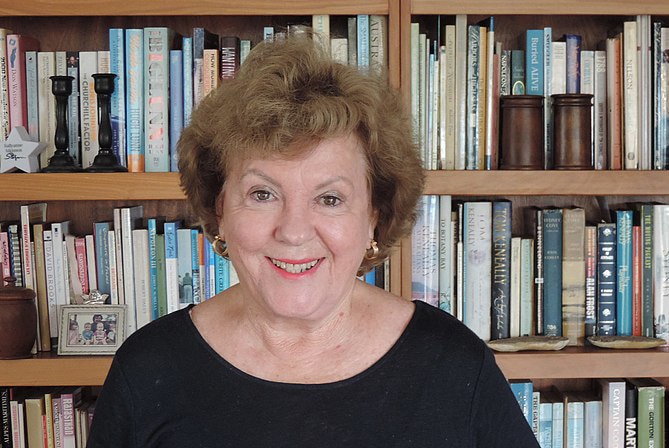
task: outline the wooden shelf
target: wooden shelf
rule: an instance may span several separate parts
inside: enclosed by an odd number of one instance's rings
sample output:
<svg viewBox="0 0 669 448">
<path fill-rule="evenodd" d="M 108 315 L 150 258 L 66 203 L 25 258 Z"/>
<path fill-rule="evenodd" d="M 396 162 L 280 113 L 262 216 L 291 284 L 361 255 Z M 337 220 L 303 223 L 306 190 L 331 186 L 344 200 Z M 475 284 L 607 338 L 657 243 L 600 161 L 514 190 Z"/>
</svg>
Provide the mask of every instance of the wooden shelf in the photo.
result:
<svg viewBox="0 0 669 448">
<path fill-rule="evenodd" d="M 112 356 L 60 356 L 43 352 L 36 356 L 28 359 L 12 360 L 0 360 L 0 385 L 7 386 L 75 386 L 82 385 L 91 386 L 102 385 L 104 381 L 111 364 Z"/>
<path fill-rule="evenodd" d="M 496 170 L 494 171 L 426 171 L 427 183 L 425 190 L 426 194 L 449 194 L 455 196 L 612 196 L 646 196 L 669 195 L 669 171 L 542 171 L 512 171 Z"/>
<path fill-rule="evenodd" d="M 582 378 L 629 377 L 669 377 L 669 345 L 654 349 L 644 350 L 618 350 L 583 347 L 568 347 L 559 351 L 500 353 L 495 354 L 498 364 L 508 379 L 535 379 Z"/>
<path fill-rule="evenodd" d="M 147 0 L 128 2 L 97 0 L 28 0 L 4 2 L 0 7 L 0 16 L 70 16 L 74 15 L 85 16 L 153 16 L 157 15 L 168 16 L 229 15 L 298 15 L 321 14 L 343 15 L 360 14 L 388 14 L 389 10 L 388 2 L 381 0 L 367 0 L 363 2 L 356 0 L 318 1 L 306 0 L 286 0 L 279 2 L 271 0 L 251 0 L 242 2 L 226 0 Z"/>
<path fill-rule="evenodd" d="M 625 0 L 611 0 L 604 2 L 600 0 L 562 0 L 553 2 L 545 1 L 538 1 L 530 2 L 519 0 L 501 2 L 494 0 L 454 0 L 446 2 L 439 0 L 411 0 L 411 14 L 474 14 L 497 15 L 535 15 L 539 14 L 560 15 L 625 15 L 648 14 L 658 15 L 669 14 L 669 3 L 665 0 L 641 0 L 632 2 Z"/>
<path fill-rule="evenodd" d="M 180 200 L 186 198 L 179 185 L 178 173 L 76 173 L 54 174 L 34 173 L 36 174 L 13 173 L 0 175 L 0 189 L 3 201 L 46 201 L 65 200 L 69 201 L 84 200 Z"/>
</svg>

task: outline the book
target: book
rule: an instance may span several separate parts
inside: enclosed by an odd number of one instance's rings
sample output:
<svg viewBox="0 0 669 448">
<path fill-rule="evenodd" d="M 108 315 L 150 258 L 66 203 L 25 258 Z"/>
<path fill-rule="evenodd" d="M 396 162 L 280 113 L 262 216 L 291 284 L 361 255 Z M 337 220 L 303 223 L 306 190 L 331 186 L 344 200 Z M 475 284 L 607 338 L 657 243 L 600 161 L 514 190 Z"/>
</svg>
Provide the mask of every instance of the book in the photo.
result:
<svg viewBox="0 0 669 448">
<path fill-rule="evenodd" d="M 75 162 L 80 165 L 81 161 L 81 151 L 80 122 L 79 85 L 80 85 L 79 76 L 79 51 L 66 51 L 66 69 L 67 75 L 73 77 L 72 86 L 72 92 L 68 99 L 68 111 L 67 115 L 68 131 L 68 152 Z"/>
<path fill-rule="evenodd" d="M 534 389 L 533 383 L 529 380 L 520 379 L 518 380 L 513 380 L 509 382 L 510 387 L 520 407 L 521 411 L 530 425 L 532 424 L 533 404 L 532 396 Z"/>
<path fill-rule="evenodd" d="M 126 121 L 127 167 L 129 172 L 145 172 L 145 143 L 144 134 L 145 130 L 144 115 L 144 75 L 145 71 L 144 62 L 144 30 L 136 28 L 125 29 L 125 48 L 126 114 Z"/>
<path fill-rule="evenodd" d="M 527 95 L 544 95 L 544 33 L 543 29 L 530 29 L 526 31 L 526 49 L 525 47 L 526 63 L 525 73 L 526 75 L 525 90 Z"/>
<path fill-rule="evenodd" d="M 50 312 L 55 311 L 49 305 L 48 290 L 46 270 L 45 254 L 44 231 L 45 224 L 40 222 L 32 225 L 33 245 L 33 254 L 35 273 L 34 277 L 36 298 L 38 313 L 39 338 L 37 348 L 40 351 L 50 351 L 51 347 L 51 334 L 52 336 L 51 324 L 54 319 L 50 316 Z"/>
<path fill-rule="evenodd" d="M 170 172 L 170 131 L 169 127 L 170 101 L 169 95 L 170 77 L 170 50 L 176 48 L 181 40 L 174 30 L 167 27 L 145 27 L 143 37 L 144 71 L 144 126 L 145 172 Z"/>
<path fill-rule="evenodd" d="M 116 237 L 121 242 L 122 262 L 124 302 L 127 306 L 126 318 L 127 332 L 128 335 L 132 334 L 137 328 L 135 292 L 134 273 L 133 242 L 133 237 L 132 230 L 141 226 L 144 213 L 143 205 L 136 205 L 138 206 L 124 207 L 120 208 L 120 225 L 118 228 L 115 222 L 115 229 L 118 229 Z"/>
<path fill-rule="evenodd" d="M 543 255 L 544 277 L 544 304 L 543 308 L 544 322 L 544 334 L 548 336 L 562 336 L 562 237 L 563 233 L 562 226 L 562 209 L 547 209 L 542 212 L 543 220 Z"/>
<path fill-rule="evenodd" d="M 120 165 L 127 166 L 126 137 L 126 81 L 125 30 L 122 28 L 109 28 L 110 73 L 117 75 L 114 81 L 114 92 L 112 93 L 110 107 L 110 120 L 112 131 L 112 149 L 118 160 Z"/>
<path fill-rule="evenodd" d="M 453 295 L 453 277 L 454 273 L 453 266 L 453 253 L 451 217 L 452 213 L 451 206 L 451 195 L 439 195 L 439 274 L 438 278 L 439 292 L 439 308 L 449 313 L 453 314 L 454 310 Z"/>
<path fill-rule="evenodd" d="M 666 231 L 669 226 L 669 205 L 657 204 L 653 206 L 653 242 L 652 255 L 654 287 L 653 295 L 654 299 L 654 313 L 655 337 L 666 339 L 669 343 L 669 280 L 666 273 L 669 272 L 669 232 Z"/>
<path fill-rule="evenodd" d="M 626 381 L 623 379 L 607 378 L 609 379 L 599 379 L 598 382 L 601 392 L 603 407 L 602 422 L 603 445 L 609 448 L 623 448 L 625 436 L 625 413 Z"/>
<path fill-rule="evenodd" d="M 193 282 L 191 229 L 185 227 L 176 230 L 177 236 L 177 256 L 179 304 L 179 308 L 183 308 L 194 303 L 194 289 Z"/>
<path fill-rule="evenodd" d="M 422 195 L 417 210 L 417 219 L 412 232 L 412 299 L 424 301 L 434 306 L 439 306 L 439 197 L 435 195 Z"/>
<path fill-rule="evenodd" d="M 526 91 L 525 80 L 526 82 L 525 63 L 525 51 L 523 50 L 513 49 L 515 50 L 511 50 L 511 93 L 515 95 L 524 95 Z"/>
<path fill-rule="evenodd" d="M 653 270 L 653 204 L 641 204 L 638 208 L 637 216 L 638 215 L 641 228 L 641 237 L 642 241 L 641 248 L 641 300 L 642 304 L 641 329 L 643 336 L 654 337 L 654 323 Z"/>
<path fill-rule="evenodd" d="M 46 435 L 44 419 L 46 418 L 45 409 L 44 396 L 38 392 L 34 392 L 33 394 L 26 397 L 24 401 L 25 407 L 25 418 L 28 447 L 43 447 L 46 439 Z"/>
<path fill-rule="evenodd" d="M 581 93 L 581 68 L 580 64 L 581 60 L 582 36 L 575 34 L 566 34 L 562 37 L 566 44 L 566 93 Z"/>
<path fill-rule="evenodd" d="M 632 335 L 632 267 L 633 262 L 632 241 L 632 230 L 633 218 L 631 210 L 617 210 L 615 214 L 616 218 L 616 234 L 617 240 L 616 244 L 617 252 L 616 260 L 617 274 L 616 318 L 617 322 L 617 334 L 627 336 Z"/>
<path fill-rule="evenodd" d="M 638 447 L 660 447 L 665 446 L 666 439 L 665 406 L 665 386 L 660 383 L 656 380 L 651 378 L 636 378 L 629 380 L 637 390 Z"/>
<path fill-rule="evenodd" d="M 509 297 L 509 337 L 519 337 L 521 334 L 520 330 L 521 314 L 520 287 L 521 255 L 521 237 L 512 237 L 510 244 L 510 282 Z"/>
<path fill-rule="evenodd" d="M 206 96 L 218 87 L 220 83 L 220 58 L 219 56 L 220 50 L 216 48 L 212 49 L 204 49 L 203 54 L 203 60 L 202 75 L 203 79 L 202 94 Z"/>
<path fill-rule="evenodd" d="M 603 170 L 608 168 L 608 158 L 607 137 L 608 133 L 607 114 L 608 107 L 607 100 L 607 56 L 605 50 L 594 50 L 594 92 L 592 118 L 593 140 L 593 165 L 595 169 Z"/>
<path fill-rule="evenodd" d="M 583 446 L 590 448 L 603 448 L 602 424 L 603 412 L 603 401 L 592 391 L 584 391 L 580 393 L 580 397 L 583 401 L 584 406 L 584 429 Z"/>
<path fill-rule="evenodd" d="M 11 448 L 13 447 L 12 438 L 12 428 L 10 404 L 11 398 L 11 389 L 8 387 L 0 387 L 0 438 L 1 446 Z"/>
<path fill-rule="evenodd" d="M 93 74 L 98 73 L 97 60 L 97 51 L 79 51 L 79 83 L 80 105 L 81 147 L 81 164 L 83 168 L 90 167 L 99 151 L 98 128 L 99 128 L 97 95 L 95 91 L 94 84 Z"/>
<path fill-rule="evenodd" d="M 491 323 L 491 289 L 490 276 L 492 264 L 491 247 L 492 230 L 491 226 L 492 212 L 492 203 L 485 201 L 470 201 L 464 203 L 463 240 L 463 266 L 464 272 L 463 299 L 464 307 L 463 322 L 481 338 L 486 341 L 490 339 Z"/>
<path fill-rule="evenodd" d="M 97 274 L 97 288 L 101 294 L 111 295 L 110 261 L 109 242 L 108 240 L 109 232 L 112 228 L 112 223 L 107 221 L 100 221 L 94 223 L 93 235 L 95 240 L 95 262 Z"/>
<path fill-rule="evenodd" d="M 388 32 L 388 19 L 386 15 L 369 15 L 369 61 L 371 69 L 378 73 L 382 73 L 388 68 L 388 54 L 387 50 Z"/>
<path fill-rule="evenodd" d="M 569 345 L 585 345 L 585 330 L 585 211 L 581 208 L 565 208 L 562 213 L 563 219 L 562 252 L 562 294 L 561 298 L 562 306 L 562 335 L 569 338 Z"/>
<path fill-rule="evenodd" d="M 520 249 L 520 256 L 521 260 L 520 265 L 520 336 L 529 336 L 534 334 L 534 318 L 535 314 L 534 309 L 534 297 L 533 293 L 534 281 L 534 276 L 533 269 L 535 264 L 534 259 L 534 240 L 530 238 L 521 238 Z"/>
<path fill-rule="evenodd" d="M 606 42 L 607 74 L 606 86 L 607 90 L 607 123 L 608 165 L 609 169 L 618 170 L 622 169 L 623 164 L 622 155 L 622 60 L 621 34 L 607 38 Z"/>
<path fill-rule="evenodd" d="M 204 66 L 204 49 L 218 49 L 219 43 L 219 38 L 218 34 L 212 32 L 202 27 L 196 27 L 192 29 L 193 49 L 193 106 L 197 105 L 205 95 L 204 90 L 203 68 Z"/>
<path fill-rule="evenodd" d="M 599 223 L 597 226 L 597 248 L 598 252 L 597 267 L 597 293 L 596 297 L 597 307 L 597 313 L 596 334 L 602 336 L 613 336 L 617 334 L 617 315 L 616 311 L 617 299 L 617 248 L 616 223 Z"/>
<path fill-rule="evenodd" d="M 11 130 L 9 112 L 9 100 L 8 77 L 7 68 L 8 70 L 7 49 L 7 35 L 14 33 L 10 30 L 5 28 L 0 28 L 0 140 L 6 140 Z"/>
<path fill-rule="evenodd" d="M 28 133 L 32 140 L 37 141 L 39 140 L 39 106 L 38 102 L 39 92 L 39 86 L 37 62 L 37 51 L 27 51 L 25 55 L 26 61 L 26 91 L 28 120 L 27 127 Z"/>
<path fill-rule="evenodd" d="M 564 403 L 564 421 L 565 429 L 564 438 L 565 446 L 572 448 L 584 448 L 585 432 L 585 404 L 579 393 L 570 391 L 562 392 Z"/>
<path fill-rule="evenodd" d="M 34 267 L 31 244 L 32 240 L 32 224 L 40 222 L 45 222 L 47 218 L 47 202 L 37 202 L 39 203 L 25 204 L 20 206 L 21 242 L 21 254 L 23 274 L 22 276 L 25 286 L 34 290 L 36 287 Z"/>
<path fill-rule="evenodd" d="M 26 62 L 25 55 L 27 51 L 38 51 L 40 47 L 40 43 L 36 38 L 22 34 L 6 34 L 6 53 L 7 57 L 6 62 L 9 109 L 9 129 L 13 128 L 17 126 L 22 126 L 27 129 L 28 125 L 26 87 Z"/>
<path fill-rule="evenodd" d="M 510 324 L 509 318 L 510 304 L 509 300 L 510 294 L 511 266 L 511 249 L 512 205 L 511 201 L 493 201 L 492 206 L 492 296 L 492 320 L 491 339 L 509 338 Z"/>
<path fill-rule="evenodd" d="M 588 337 L 596 335 L 597 315 L 597 278 L 598 280 L 597 265 L 598 252 L 597 243 L 597 226 L 593 225 L 585 225 L 585 308 L 584 327 L 585 343 L 588 344 Z"/>
<path fill-rule="evenodd" d="M 624 21 L 624 25 L 622 45 L 622 81 L 623 117 L 622 121 L 623 125 L 623 143 L 624 169 L 638 169 L 639 154 L 638 89 L 638 72 L 637 49 L 638 44 L 637 31 L 637 25 L 636 21 Z"/>
<path fill-rule="evenodd" d="M 369 14 L 357 14 L 357 66 L 361 67 L 365 67 L 369 66 Z"/>
<path fill-rule="evenodd" d="M 182 126 L 186 126 L 190 123 L 190 119 L 193 109 L 193 44 L 193 38 L 185 35 L 182 39 L 182 72 L 183 94 L 183 121 Z"/>
<path fill-rule="evenodd" d="M 51 51 L 40 51 L 36 54 L 37 60 L 38 100 L 39 142 L 46 142 L 46 148 L 39 154 L 40 164 L 43 167 L 47 166 L 49 160 L 55 152 L 55 142 L 54 137 L 56 125 L 55 97 L 52 93 L 52 87 L 51 76 L 56 75 L 55 58 L 55 52 Z"/>
<path fill-rule="evenodd" d="M 136 330 L 151 322 L 153 313 L 152 308 L 152 299 L 150 275 L 150 260 L 148 236 L 148 230 L 145 228 L 136 228 L 132 230 L 132 247 L 133 269 L 134 297 L 134 309 L 136 322 Z"/>
<path fill-rule="evenodd" d="M 169 63 L 170 61 L 170 80 L 169 99 L 170 103 L 169 124 L 169 141 L 170 171 L 174 172 L 178 172 L 178 162 L 177 143 L 184 126 L 184 81 L 183 77 L 184 65 L 184 56 L 182 50 L 170 50 Z"/>
<path fill-rule="evenodd" d="M 170 313 L 179 309 L 179 295 L 180 287 L 179 282 L 178 259 L 177 228 L 178 230 L 182 225 L 180 221 L 168 221 L 164 223 L 165 247 L 165 266 L 166 290 L 167 312 Z"/>
<path fill-rule="evenodd" d="M 240 65 L 240 39 L 236 36 L 221 36 L 220 39 L 220 47 L 219 47 L 220 61 L 219 67 L 220 73 L 219 77 L 222 83 L 234 77 Z"/>
<path fill-rule="evenodd" d="M 625 422 L 624 426 L 625 428 L 624 447 L 633 447 L 637 446 L 638 432 L 638 400 L 636 387 L 628 381 L 626 381 L 625 398 Z"/>
<path fill-rule="evenodd" d="M 539 435 L 538 439 L 539 443 L 542 448 L 552 448 L 552 441 L 553 435 L 552 431 L 553 421 L 553 402 L 545 401 L 543 392 L 540 396 L 539 409 Z"/>
<path fill-rule="evenodd" d="M 155 239 L 156 272 L 156 280 L 155 285 L 152 283 L 152 295 L 153 293 L 153 288 L 157 289 L 157 301 L 158 305 L 157 310 L 157 316 L 154 318 L 162 317 L 168 313 L 167 296 L 166 266 L 165 263 L 165 234 L 156 234 Z"/>
</svg>

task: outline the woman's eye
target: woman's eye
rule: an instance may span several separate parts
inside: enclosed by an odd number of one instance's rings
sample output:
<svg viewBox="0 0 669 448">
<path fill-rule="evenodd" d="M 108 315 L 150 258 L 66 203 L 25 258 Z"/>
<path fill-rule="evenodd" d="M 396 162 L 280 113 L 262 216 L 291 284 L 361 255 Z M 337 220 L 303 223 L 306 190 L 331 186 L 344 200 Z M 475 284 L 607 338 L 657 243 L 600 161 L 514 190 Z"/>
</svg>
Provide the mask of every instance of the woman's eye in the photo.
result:
<svg viewBox="0 0 669 448">
<path fill-rule="evenodd" d="M 263 190 L 260 190 L 253 192 L 252 195 L 257 201 L 266 201 L 270 199 L 271 199 L 272 195 L 269 191 Z"/>
<path fill-rule="evenodd" d="M 341 199 L 335 196 L 331 195 L 326 195 L 321 198 L 323 204 L 330 207 L 334 207 L 338 205 L 341 201 Z"/>
</svg>

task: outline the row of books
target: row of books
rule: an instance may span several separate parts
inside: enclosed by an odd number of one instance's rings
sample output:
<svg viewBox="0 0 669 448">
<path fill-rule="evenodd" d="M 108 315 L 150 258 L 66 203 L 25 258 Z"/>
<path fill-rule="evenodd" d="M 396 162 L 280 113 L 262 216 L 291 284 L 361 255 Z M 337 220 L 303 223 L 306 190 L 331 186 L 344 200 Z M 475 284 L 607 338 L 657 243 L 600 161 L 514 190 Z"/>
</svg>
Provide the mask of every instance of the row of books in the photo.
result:
<svg viewBox="0 0 669 448">
<path fill-rule="evenodd" d="M 548 390 L 536 390 L 531 380 L 515 380 L 510 382 L 511 388 L 525 416 L 542 448 L 612 448 L 637 447 L 664 447 L 666 435 L 665 417 L 666 415 L 665 386 L 657 380 L 649 378 L 636 378 L 632 379 L 598 379 L 592 389 L 579 391 L 564 390 L 554 387 Z"/>
<path fill-rule="evenodd" d="M 14 126 L 24 126 L 32 139 L 48 143 L 47 148 L 40 156 L 41 167 L 45 167 L 55 150 L 54 136 L 56 124 L 55 98 L 51 93 L 50 75 L 68 75 L 74 77 L 72 93 L 68 102 L 69 153 L 85 168 L 91 165 L 99 150 L 97 97 L 92 76 L 95 72 L 117 74 L 110 110 L 113 138 L 113 149 L 120 162 L 132 172 L 164 172 L 177 170 L 176 143 L 184 126 L 188 124 L 191 112 L 201 99 L 222 82 L 233 77 L 252 46 L 252 41 L 235 36 L 221 35 L 201 27 L 195 27 L 187 37 L 168 27 L 145 27 L 129 29 L 109 28 L 109 48 L 91 51 L 40 51 L 40 43 L 37 38 L 13 33 L 9 30 L 0 28 L 0 97 L 0 140 L 5 140 Z M 387 17 L 378 15 L 360 15 L 346 19 L 346 36 L 335 26 L 331 32 L 329 15 L 314 15 L 312 24 L 288 25 L 288 33 L 311 33 L 310 26 L 336 58 L 342 62 L 362 66 L 387 67 Z M 267 25 L 262 32 L 265 40 L 275 39 L 275 28 Z"/>
<path fill-rule="evenodd" d="M 551 94 L 584 93 L 593 95 L 591 119 L 591 167 L 595 169 L 669 169 L 669 104 L 666 100 L 669 89 L 669 29 L 645 14 L 622 22 L 620 31 L 612 30 L 610 36 L 602 36 L 598 48 L 583 48 L 581 34 L 571 34 L 555 37 L 551 27 L 525 30 L 525 46 L 505 49 L 499 38 L 506 31 L 496 28 L 493 16 L 479 23 L 468 23 L 467 15 L 456 15 L 454 24 L 438 25 L 437 39 L 430 39 L 419 23 L 411 23 L 411 103 L 417 136 L 426 169 L 448 169 L 489 170 L 499 168 L 500 154 L 513 148 L 500 148 L 500 134 L 513 131 L 500 122 L 500 96 L 524 94 L 543 97 L 543 146 L 544 168 L 553 168 L 553 118 Z"/>
<path fill-rule="evenodd" d="M 16 387 L 0 387 L 0 446 L 11 448 L 54 447 L 63 448 L 84 448 L 95 409 L 95 398 L 90 387 L 56 387 L 52 388 Z"/>
<path fill-rule="evenodd" d="M 571 345 L 584 345 L 588 336 L 652 336 L 669 340 L 667 278 L 669 235 L 669 205 L 639 203 L 611 211 L 611 220 L 594 224 L 587 221 L 584 209 L 577 207 L 553 208 L 527 208 L 518 210 L 526 224 L 526 229 L 513 229 L 513 202 L 505 200 L 452 202 L 449 195 L 424 195 L 421 200 L 412 237 L 412 295 L 414 299 L 426 301 L 455 315 L 485 340 L 527 335 L 568 336 Z"/>
</svg>

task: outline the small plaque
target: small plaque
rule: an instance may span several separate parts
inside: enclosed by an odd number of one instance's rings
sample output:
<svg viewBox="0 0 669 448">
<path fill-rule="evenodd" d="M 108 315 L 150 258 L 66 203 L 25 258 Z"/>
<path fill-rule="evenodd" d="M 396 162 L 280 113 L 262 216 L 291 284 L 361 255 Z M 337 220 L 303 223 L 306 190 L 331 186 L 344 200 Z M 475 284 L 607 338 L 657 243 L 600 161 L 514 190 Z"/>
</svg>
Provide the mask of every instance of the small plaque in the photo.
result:
<svg viewBox="0 0 669 448">
<path fill-rule="evenodd" d="M 15 126 L 12 130 L 7 140 L 0 142 L 0 173 L 4 173 L 19 170 L 28 173 L 39 172 L 39 164 L 38 155 L 47 147 L 46 143 L 32 141 L 28 133 L 24 127 L 20 126 Z"/>
</svg>

